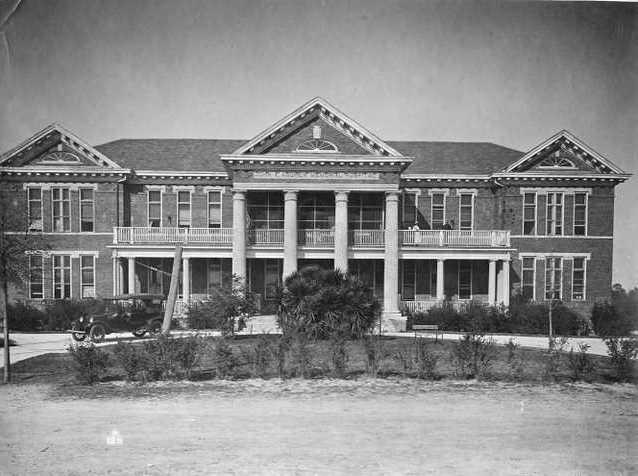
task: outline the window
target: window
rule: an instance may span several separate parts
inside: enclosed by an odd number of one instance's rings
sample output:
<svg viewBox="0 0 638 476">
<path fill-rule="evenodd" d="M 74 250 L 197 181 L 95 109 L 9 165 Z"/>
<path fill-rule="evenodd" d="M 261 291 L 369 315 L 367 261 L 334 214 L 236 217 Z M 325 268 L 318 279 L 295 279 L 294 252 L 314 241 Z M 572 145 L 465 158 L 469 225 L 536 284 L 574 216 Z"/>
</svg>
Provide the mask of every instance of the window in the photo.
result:
<svg viewBox="0 0 638 476">
<path fill-rule="evenodd" d="M 524 193 L 523 218 L 523 235 L 536 235 L 536 213 L 537 215 L 536 206 L 536 193 Z"/>
<path fill-rule="evenodd" d="M 29 255 L 29 299 L 43 299 L 43 255 Z"/>
<path fill-rule="evenodd" d="M 71 231 L 70 224 L 70 197 L 68 188 L 52 188 L 53 232 L 67 232 Z"/>
<path fill-rule="evenodd" d="M 472 299 L 472 263 L 469 261 L 458 261 L 458 299 Z"/>
<path fill-rule="evenodd" d="M 40 232 L 43 231 L 42 210 L 42 190 L 39 188 L 28 188 L 27 192 L 28 196 L 28 217 L 29 221 L 28 226 L 28 231 Z"/>
<path fill-rule="evenodd" d="M 544 159 L 539 165 L 540 168 L 575 168 L 574 163 L 570 159 L 565 157 L 565 153 L 561 151 L 555 153 L 551 156 Z"/>
<path fill-rule="evenodd" d="M 586 193 L 575 193 L 574 198 L 574 224 L 573 231 L 574 235 L 583 235 L 583 236 L 587 234 L 587 198 L 588 198 Z"/>
<path fill-rule="evenodd" d="M 563 235 L 563 193 L 559 192 L 552 192 L 547 194 L 547 208 L 546 231 L 547 235 Z"/>
<path fill-rule="evenodd" d="M 249 192 L 247 199 L 247 208 L 251 226 L 255 229 L 283 229 L 284 225 L 284 211 L 283 194 L 280 192 Z"/>
<path fill-rule="evenodd" d="M 350 230 L 382 230 L 384 225 L 384 196 L 379 193 L 352 193 L 348 201 L 348 226 Z"/>
<path fill-rule="evenodd" d="M 149 190 L 147 204 L 148 202 L 148 227 L 160 227 L 162 220 L 162 207 L 161 202 L 162 198 L 162 194 L 161 190 Z"/>
<path fill-rule="evenodd" d="M 432 229 L 442 229 L 445 223 L 445 193 L 433 193 L 432 196 L 431 213 Z"/>
<path fill-rule="evenodd" d="M 576 257 L 573 259 L 572 282 L 572 300 L 585 300 L 585 284 L 586 264 L 586 259 L 581 257 L 577 258 Z"/>
<path fill-rule="evenodd" d="M 298 145 L 296 152 L 329 153 L 334 153 L 338 152 L 337 147 L 332 143 L 328 141 L 321 139 L 316 138 L 305 141 Z"/>
<path fill-rule="evenodd" d="M 221 191 L 209 191 L 208 194 L 208 228 L 221 228 L 222 224 L 222 212 L 221 205 L 222 207 Z"/>
<path fill-rule="evenodd" d="M 545 284 L 545 300 L 558 299 L 562 299 L 562 258 L 558 257 L 546 257 Z"/>
<path fill-rule="evenodd" d="M 208 293 L 212 293 L 214 289 L 218 289 L 222 287 L 222 265 L 220 259 L 208 259 L 207 281 Z"/>
<path fill-rule="evenodd" d="M 330 192 L 323 193 L 319 192 L 315 193 L 302 193 L 298 203 L 298 218 L 299 228 L 303 230 L 329 229 L 333 227 L 335 218 L 334 213 L 335 207 L 334 194 Z"/>
<path fill-rule="evenodd" d="M 191 191 L 178 191 L 177 196 L 178 204 L 177 202 L 178 228 L 189 228 L 191 225 Z"/>
<path fill-rule="evenodd" d="M 71 297 L 71 267 L 70 265 L 71 259 L 69 255 L 53 255 L 53 293 L 55 299 L 63 299 Z"/>
<path fill-rule="evenodd" d="M 94 189 L 79 189 L 80 199 L 80 232 L 90 232 L 94 231 Z"/>
<path fill-rule="evenodd" d="M 459 204 L 460 230 L 467 230 L 471 231 L 473 228 L 473 212 L 474 194 L 466 194 L 464 193 L 460 195 L 460 199 Z"/>
<path fill-rule="evenodd" d="M 522 260 L 522 293 L 523 297 L 527 300 L 535 300 L 535 258 L 531 257 L 523 257 Z"/>
<path fill-rule="evenodd" d="M 81 298 L 91 298 L 95 297 L 95 257 L 91 255 L 82 255 L 80 258 L 80 278 Z"/>
<path fill-rule="evenodd" d="M 404 192 L 402 196 L 401 211 L 402 218 L 401 223 L 402 223 L 401 227 L 405 229 L 418 223 L 417 216 L 417 193 Z"/>
</svg>

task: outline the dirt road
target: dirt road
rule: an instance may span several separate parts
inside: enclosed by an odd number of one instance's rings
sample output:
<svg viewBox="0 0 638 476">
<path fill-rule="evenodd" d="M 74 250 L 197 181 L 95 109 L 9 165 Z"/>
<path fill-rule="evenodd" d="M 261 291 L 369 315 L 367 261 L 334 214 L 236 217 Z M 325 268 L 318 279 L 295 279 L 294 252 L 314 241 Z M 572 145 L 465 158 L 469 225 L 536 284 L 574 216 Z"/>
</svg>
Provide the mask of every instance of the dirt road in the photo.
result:
<svg viewBox="0 0 638 476">
<path fill-rule="evenodd" d="M 638 472 L 638 391 L 635 386 L 582 385 L 541 387 L 506 384 L 451 382 L 437 383 L 383 380 L 337 381 L 253 381 L 147 385 L 131 391 L 131 386 L 105 385 L 81 398 L 51 394 L 53 387 L 20 385 L 0 388 L 2 433 L 0 437 L 0 467 L 9 474 L 481 474 L 629 474 Z"/>
</svg>

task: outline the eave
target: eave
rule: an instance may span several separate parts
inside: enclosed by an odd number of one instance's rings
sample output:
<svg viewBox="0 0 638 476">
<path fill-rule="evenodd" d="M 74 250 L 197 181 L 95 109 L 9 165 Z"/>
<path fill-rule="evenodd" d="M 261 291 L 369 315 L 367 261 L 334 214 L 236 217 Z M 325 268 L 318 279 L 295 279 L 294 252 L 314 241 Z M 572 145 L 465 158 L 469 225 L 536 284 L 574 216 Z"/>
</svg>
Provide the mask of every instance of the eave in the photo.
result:
<svg viewBox="0 0 638 476">
<path fill-rule="evenodd" d="M 130 169 L 119 168 L 89 167 L 88 166 L 78 167 L 45 166 L 31 167 L 0 167 L 0 174 L 10 176 L 36 176 L 69 177 L 106 176 L 123 177 L 131 173 Z"/>
</svg>

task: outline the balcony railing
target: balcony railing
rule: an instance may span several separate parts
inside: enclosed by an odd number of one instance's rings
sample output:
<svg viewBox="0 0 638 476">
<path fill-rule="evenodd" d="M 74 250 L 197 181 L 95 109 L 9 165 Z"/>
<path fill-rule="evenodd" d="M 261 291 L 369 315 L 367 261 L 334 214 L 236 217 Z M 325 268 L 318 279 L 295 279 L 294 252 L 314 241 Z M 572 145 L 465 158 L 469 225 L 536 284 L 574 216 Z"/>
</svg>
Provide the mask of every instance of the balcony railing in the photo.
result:
<svg viewBox="0 0 638 476">
<path fill-rule="evenodd" d="M 116 227 L 114 230 L 114 244 L 150 244 L 173 243 L 196 244 L 205 244 L 211 246 L 230 247 L 232 244 L 232 238 L 233 232 L 232 228 L 188 228 L 166 227 Z"/>
<path fill-rule="evenodd" d="M 510 232 L 501 230 L 400 230 L 401 245 L 405 247 L 510 247 Z"/>
<path fill-rule="evenodd" d="M 349 245 L 355 248 L 384 248 L 384 230 L 351 230 L 349 233 Z"/>
<path fill-rule="evenodd" d="M 325 229 L 303 229 L 298 231 L 298 242 L 299 246 L 315 248 L 330 248 L 334 246 L 334 231 Z"/>
<path fill-rule="evenodd" d="M 283 246 L 284 238 L 284 229 L 254 229 L 247 232 L 248 239 L 248 243 L 253 246 L 272 247 L 279 247 Z"/>
</svg>

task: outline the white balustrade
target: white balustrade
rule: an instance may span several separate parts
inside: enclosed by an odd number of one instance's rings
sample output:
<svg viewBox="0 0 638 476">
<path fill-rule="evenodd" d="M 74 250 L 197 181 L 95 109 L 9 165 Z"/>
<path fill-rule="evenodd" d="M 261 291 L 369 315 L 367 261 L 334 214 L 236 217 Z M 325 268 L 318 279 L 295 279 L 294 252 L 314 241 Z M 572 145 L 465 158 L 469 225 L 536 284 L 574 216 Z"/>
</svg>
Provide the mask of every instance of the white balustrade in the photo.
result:
<svg viewBox="0 0 638 476">
<path fill-rule="evenodd" d="M 350 233 L 350 246 L 357 248 L 382 248 L 384 245 L 384 238 L 385 230 L 352 230 Z"/>
<path fill-rule="evenodd" d="M 411 247 L 443 247 L 447 246 L 452 247 L 510 247 L 510 232 L 502 230 L 400 230 L 402 246 Z"/>
<path fill-rule="evenodd" d="M 249 231 L 248 235 L 250 244 L 254 246 L 274 247 L 283 246 L 284 236 L 284 229 L 255 229 Z"/>
<path fill-rule="evenodd" d="M 303 247 L 320 248 L 330 248 L 334 246 L 334 230 L 324 229 L 303 229 L 298 231 L 298 244 Z"/>
<path fill-rule="evenodd" d="M 116 227 L 114 233 L 114 244 L 142 244 L 173 243 L 196 243 L 219 246 L 231 246 L 232 242 L 232 228 L 188 228 L 166 227 Z"/>
</svg>

